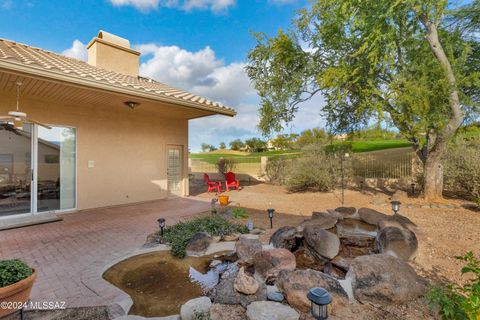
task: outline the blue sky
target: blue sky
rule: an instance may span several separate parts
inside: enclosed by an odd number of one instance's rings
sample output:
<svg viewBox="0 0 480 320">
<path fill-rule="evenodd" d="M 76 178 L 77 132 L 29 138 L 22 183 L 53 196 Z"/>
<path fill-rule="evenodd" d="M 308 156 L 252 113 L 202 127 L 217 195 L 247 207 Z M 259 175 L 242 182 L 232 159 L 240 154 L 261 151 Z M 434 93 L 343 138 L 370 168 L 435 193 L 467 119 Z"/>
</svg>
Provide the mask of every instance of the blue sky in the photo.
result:
<svg viewBox="0 0 480 320">
<path fill-rule="evenodd" d="M 73 1 L 19 0 L 0 0 L 0 37 L 47 49 L 85 60 L 85 46 L 101 29 L 126 38 L 142 53 L 141 74 L 226 104 L 238 110 L 238 116 L 234 118 L 216 116 L 190 121 L 190 148 L 197 151 L 201 143 L 206 142 L 217 146 L 222 141 L 227 143 L 236 138 L 243 139 L 260 135 L 255 126 L 258 122 L 257 112 L 259 100 L 244 72 L 247 52 L 255 45 L 250 32 L 259 30 L 273 36 L 279 28 L 288 29 L 296 10 L 306 5 L 307 0 L 95 0 Z M 297 131 L 316 126 L 322 126 L 323 122 L 319 114 L 321 101 L 319 96 L 304 106 L 291 127 L 287 131 Z"/>
</svg>

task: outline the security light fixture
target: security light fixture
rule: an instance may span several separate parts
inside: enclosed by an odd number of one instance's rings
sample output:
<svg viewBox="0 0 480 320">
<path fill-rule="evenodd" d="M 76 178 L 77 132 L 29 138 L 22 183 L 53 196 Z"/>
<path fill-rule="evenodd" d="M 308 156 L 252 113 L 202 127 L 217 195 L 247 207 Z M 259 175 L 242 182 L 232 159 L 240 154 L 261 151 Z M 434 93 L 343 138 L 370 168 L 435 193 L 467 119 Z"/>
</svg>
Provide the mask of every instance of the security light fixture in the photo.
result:
<svg viewBox="0 0 480 320">
<path fill-rule="evenodd" d="M 397 214 L 400 208 L 400 206 L 401 202 L 399 201 L 391 201 L 392 208 L 392 212 L 393 210 L 394 214 Z"/>
<path fill-rule="evenodd" d="M 332 297 L 327 290 L 323 288 L 317 287 L 318 288 L 313 288 L 308 292 L 307 297 L 311 302 L 311 313 L 313 317 L 317 320 L 323 320 L 328 319 L 328 306 L 332 301 Z"/>
<path fill-rule="evenodd" d="M 272 230 L 273 228 L 273 218 L 275 210 L 276 209 L 270 208 L 268 209 L 267 210 L 268 216 L 270 220 L 270 224 Z"/>
<path fill-rule="evenodd" d="M 127 101 L 123 103 L 128 107 L 133 110 L 137 108 L 140 104 L 140 103 L 135 102 L 131 101 Z"/>
</svg>

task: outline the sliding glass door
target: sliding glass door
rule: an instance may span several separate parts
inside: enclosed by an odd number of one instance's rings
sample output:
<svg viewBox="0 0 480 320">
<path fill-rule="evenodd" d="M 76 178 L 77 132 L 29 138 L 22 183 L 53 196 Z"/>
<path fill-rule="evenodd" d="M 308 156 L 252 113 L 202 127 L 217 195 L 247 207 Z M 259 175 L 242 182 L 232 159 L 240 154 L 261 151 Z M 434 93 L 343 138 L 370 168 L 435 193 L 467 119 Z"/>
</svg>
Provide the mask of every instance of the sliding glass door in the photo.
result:
<svg viewBox="0 0 480 320">
<path fill-rule="evenodd" d="M 0 125 L 0 218 L 6 216 L 23 214 L 31 212 L 31 192 L 32 170 L 31 154 L 32 146 L 32 126 L 27 124 L 20 128 L 16 128 L 12 125 L 4 123 Z"/>
<path fill-rule="evenodd" d="M 21 128 L 16 128 L 10 124 L 1 124 L 0 129 L 0 217 L 11 216 L 17 216 L 21 214 L 32 214 L 62 210 L 74 209 L 76 205 L 76 132 L 74 128 L 54 126 L 50 129 L 39 126 L 25 125 Z"/>
</svg>

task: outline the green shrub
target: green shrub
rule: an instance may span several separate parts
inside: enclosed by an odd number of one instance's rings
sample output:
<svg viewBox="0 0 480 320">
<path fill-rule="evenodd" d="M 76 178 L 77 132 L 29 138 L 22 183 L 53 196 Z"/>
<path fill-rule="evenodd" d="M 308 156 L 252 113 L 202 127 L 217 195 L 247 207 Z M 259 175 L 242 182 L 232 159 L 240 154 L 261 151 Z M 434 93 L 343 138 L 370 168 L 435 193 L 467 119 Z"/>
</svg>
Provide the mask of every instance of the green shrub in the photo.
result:
<svg viewBox="0 0 480 320">
<path fill-rule="evenodd" d="M 32 275 L 33 271 L 31 268 L 22 261 L 18 259 L 14 259 L 10 260 L 0 260 L 0 287 L 5 287 L 20 281 Z"/>
<path fill-rule="evenodd" d="M 474 256 L 472 252 L 468 252 L 465 256 L 456 258 L 466 262 L 466 265 L 461 269 L 462 274 L 468 274 L 472 276 L 464 286 L 459 286 L 449 283 L 439 287 L 432 287 L 427 296 L 431 308 L 438 307 L 442 319 L 460 319 L 477 320 L 480 316 L 480 260 Z"/>
<path fill-rule="evenodd" d="M 244 208 L 235 208 L 232 210 L 232 214 L 233 218 L 237 219 L 241 219 L 248 218 L 249 216 L 249 215 Z"/>
<path fill-rule="evenodd" d="M 473 139 L 469 141 L 459 138 L 452 143 L 443 161 L 444 167 L 444 189 L 447 191 L 452 192 L 465 197 L 476 202 L 480 207 L 480 139 Z"/>
<path fill-rule="evenodd" d="M 325 192 L 333 190 L 336 187 L 340 161 L 336 158 L 335 153 L 327 153 L 325 148 L 326 147 L 320 144 L 313 144 L 303 149 L 304 153 L 304 157 L 293 160 L 286 182 L 287 187 L 291 192 L 308 191 L 306 190 Z"/>
<path fill-rule="evenodd" d="M 210 313 L 208 312 L 199 312 L 195 310 L 193 317 L 193 320 L 211 320 Z"/>
<path fill-rule="evenodd" d="M 216 165 L 217 171 L 224 176 L 225 176 L 227 172 L 234 171 L 236 164 L 235 160 L 232 158 L 228 158 L 220 157 L 217 162 Z"/>
<path fill-rule="evenodd" d="M 291 159 L 274 158 L 268 160 L 265 170 L 266 177 L 270 183 L 280 185 L 284 185 L 286 181 L 287 177 L 289 173 L 292 161 Z"/>
<path fill-rule="evenodd" d="M 205 232 L 212 236 L 218 236 L 227 235 L 235 233 L 248 233 L 248 228 L 244 225 L 234 224 L 223 218 L 218 216 L 210 216 L 206 217 L 202 217 L 187 221 L 175 224 L 166 228 L 164 234 L 164 239 L 172 246 L 172 255 L 182 258 L 186 255 L 185 249 L 188 243 L 195 234 L 199 232 Z"/>
</svg>

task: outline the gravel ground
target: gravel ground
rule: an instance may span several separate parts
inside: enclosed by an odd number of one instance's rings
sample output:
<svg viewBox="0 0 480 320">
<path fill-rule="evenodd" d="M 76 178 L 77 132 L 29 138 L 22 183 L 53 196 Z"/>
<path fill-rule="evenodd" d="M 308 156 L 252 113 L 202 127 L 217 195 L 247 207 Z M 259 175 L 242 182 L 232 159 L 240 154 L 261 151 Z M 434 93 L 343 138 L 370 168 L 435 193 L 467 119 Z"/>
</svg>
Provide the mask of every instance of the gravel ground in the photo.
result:
<svg viewBox="0 0 480 320">
<path fill-rule="evenodd" d="M 445 281 L 451 281 L 457 283 L 463 283 L 466 279 L 460 272 L 463 263 L 456 260 L 455 256 L 463 255 L 468 251 L 472 251 L 480 257 L 480 211 L 457 207 L 462 206 L 470 207 L 471 203 L 452 199 L 443 201 L 442 205 L 456 205 L 456 209 L 442 208 L 406 208 L 406 204 L 410 203 L 418 205 L 423 204 L 420 198 L 402 199 L 402 205 L 400 213 L 413 221 L 418 227 L 419 253 L 412 265 L 418 273 L 435 283 Z M 225 193 L 230 196 L 231 205 L 237 205 L 248 209 L 256 226 L 267 229 L 267 234 L 262 237 L 263 241 L 267 242 L 274 230 L 270 230 L 269 221 L 265 210 L 270 207 L 275 208 L 274 229 L 286 225 L 291 225 L 295 226 L 311 215 L 312 211 L 322 211 L 335 208 L 342 205 L 340 192 L 330 193 L 316 193 L 312 192 L 298 193 L 289 193 L 284 187 L 265 184 L 257 184 L 243 187 L 241 191 L 232 191 Z M 370 189 L 363 192 L 356 190 L 346 190 L 345 195 L 345 206 L 364 207 L 369 207 L 387 214 L 391 214 L 389 205 L 385 206 L 373 205 L 379 203 L 379 199 L 388 203 L 391 192 Z M 200 197 L 211 198 L 215 195 L 206 193 L 204 187 L 197 186 L 192 188 L 192 192 Z M 407 312 L 405 318 L 414 318 L 412 314 Z"/>
</svg>

